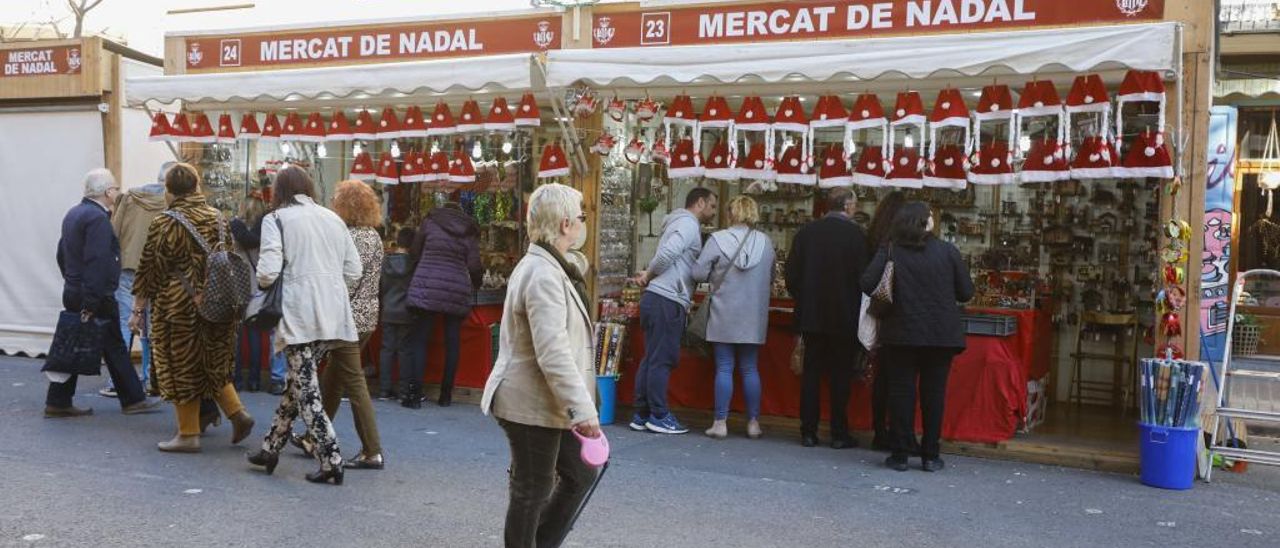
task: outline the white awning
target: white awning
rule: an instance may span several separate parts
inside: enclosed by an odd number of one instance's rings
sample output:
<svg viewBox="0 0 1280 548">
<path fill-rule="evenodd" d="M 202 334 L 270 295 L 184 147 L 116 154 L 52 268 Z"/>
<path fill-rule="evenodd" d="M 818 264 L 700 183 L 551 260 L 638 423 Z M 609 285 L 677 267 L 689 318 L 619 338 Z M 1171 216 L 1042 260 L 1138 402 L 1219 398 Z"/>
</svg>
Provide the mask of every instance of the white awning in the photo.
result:
<svg viewBox="0 0 1280 548">
<path fill-rule="evenodd" d="M 900 87 L 904 79 L 948 80 L 951 85 L 1006 75 L 1045 75 L 1132 69 L 1178 71 L 1178 23 L 1157 23 L 1090 27 L 879 38 L 698 46 L 551 51 L 547 55 L 547 85 L 559 88 L 581 82 L 604 88 L 710 86 L 731 84 L 792 85 L 811 83 L 891 83 Z"/>
<path fill-rule="evenodd" d="M 126 93 L 129 104 L 184 102 L 189 109 L 214 104 L 221 108 L 247 107 L 256 102 L 278 101 L 299 107 L 352 102 L 375 104 L 430 98 L 453 94 L 472 95 L 528 90 L 532 87 L 536 62 L 533 54 L 510 54 L 473 58 L 401 62 L 381 64 L 264 71 L 129 78 L 126 83 Z"/>
</svg>

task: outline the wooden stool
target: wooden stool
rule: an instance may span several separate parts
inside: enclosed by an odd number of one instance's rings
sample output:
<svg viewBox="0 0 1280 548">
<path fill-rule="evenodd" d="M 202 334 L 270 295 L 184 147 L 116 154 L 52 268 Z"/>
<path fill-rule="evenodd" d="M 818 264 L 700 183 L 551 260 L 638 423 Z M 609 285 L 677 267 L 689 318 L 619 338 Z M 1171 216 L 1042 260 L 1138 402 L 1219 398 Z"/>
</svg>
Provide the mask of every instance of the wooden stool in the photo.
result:
<svg viewBox="0 0 1280 548">
<path fill-rule="evenodd" d="M 1130 313 L 1122 314 L 1087 312 L 1082 314 L 1077 330 L 1075 350 L 1072 354 L 1073 368 L 1069 399 L 1078 406 L 1085 403 L 1107 405 L 1123 410 L 1128 410 L 1134 401 L 1137 357 L 1138 325 L 1135 314 Z M 1111 382 L 1083 380 L 1082 365 L 1085 361 L 1108 361 L 1112 363 L 1113 374 Z M 1082 348 L 1085 336 L 1090 334 L 1113 335 L 1116 342 L 1112 353 L 1086 352 Z M 1129 337 L 1129 346 L 1126 350 L 1126 332 L 1130 329 L 1133 333 Z M 1109 392 L 1110 398 L 1100 396 Z"/>
</svg>

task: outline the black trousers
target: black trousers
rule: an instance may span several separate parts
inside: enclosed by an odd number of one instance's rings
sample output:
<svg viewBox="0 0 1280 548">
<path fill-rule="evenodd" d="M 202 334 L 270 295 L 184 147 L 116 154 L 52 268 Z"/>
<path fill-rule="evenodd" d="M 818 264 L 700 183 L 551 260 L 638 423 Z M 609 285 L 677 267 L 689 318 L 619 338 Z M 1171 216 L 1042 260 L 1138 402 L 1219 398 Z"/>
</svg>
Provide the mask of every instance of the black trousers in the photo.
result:
<svg viewBox="0 0 1280 548">
<path fill-rule="evenodd" d="M 509 486 L 509 504 L 506 517 L 504 537 L 506 548 L 540 548 L 551 547 L 562 538 L 580 504 L 587 495 L 597 471 L 583 462 L 580 456 L 581 446 L 571 431 L 521 424 L 499 419 L 499 423 L 505 432 L 510 445 L 511 459 Z"/>
<path fill-rule="evenodd" d="M 885 346 L 880 352 L 882 363 L 886 364 L 885 370 L 888 374 L 890 406 L 891 436 L 891 448 L 894 457 L 905 459 L 910 455 L 914 438 L 916 400 L 918 391 L 922 416 L 923 434 L 920 443 L 920 453 L 923 458 L 930 459 L 937 458 L 940 453 L 940 439 L 949 370 L 956 351 L 950 348 L 895 346 Z"/>
<path fill-rule="evenodd" d="M 887 441 L 889 437 L 888 405 L 889 399 L 889 376 L 881 353 L 877 351 L 872 357 L 874 361 L 874 372 L 872 384 L 871 405 L 871 413 L 875 439 Z"/>
<path fill-rule="evenodd" d="M 460 357 L 460 330 L 466 316 L 455 316 L 441 313 L 429 312 L 418 314 L 409 335 L 410 356 L 408 369 L 402 366 L 402 377 L 420 387 L 423 382 L 427 356 L 427 347 L 434 331 L 434 326 L 437 321 L 443 321 L 443 335 L 445 362 L 441 385 L 441 393 L 451 393 Z"/>
<path fill-rule="evenodd" d="M 104 342 L 103 357 L 113 384 L 117 391 L 119 404 L 123 407 L 142 401 L 145 397 L 144 390 L 132 364 L 121 330 L 117 327 L 120 323 L 118 306 L 114 298 L 103 299 L 95 313 L 96 317 L 107 320 L 112 327 L 107 330 L 107 337 Z M 59 383 L 49 382 L 45 404 L 50 407 L 65 408 L 72 406 L 72 400 L 76 390 L 78 375 L 71 375 L 66 382 Z M 64 309 L 75 311 L 81 310 L 79 300 L 73 296 L 64 295 L 63 299 Z"/>
<path fill-rule="evenodd" d="M 803 333 L 803 340 L 805 345 L 801 395 L 801 430 L 803 435 L 816 435 L 820 419 L 820 387 L 823 374 L 828 373 L 830 396 L 830 427 L 832 439 L 848 437 L 848 409 L 854 364 L 861 347 L 853 335 L 836 335 L 816 333 Z"/>
</svg>

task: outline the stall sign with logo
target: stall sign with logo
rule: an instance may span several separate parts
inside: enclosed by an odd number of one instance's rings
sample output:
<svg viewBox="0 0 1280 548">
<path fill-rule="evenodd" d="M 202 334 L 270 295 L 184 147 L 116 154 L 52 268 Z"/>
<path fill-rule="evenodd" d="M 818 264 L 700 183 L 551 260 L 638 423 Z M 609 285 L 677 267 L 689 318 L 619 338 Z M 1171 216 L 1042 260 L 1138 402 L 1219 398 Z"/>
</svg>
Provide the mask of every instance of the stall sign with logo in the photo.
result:
<svg viewBox="0 0 1280 548">
<path fill-rule="evenodd" d="M 902 1 L 845 0 L 826 2 L 774 2 L 727 6 L 705 6 L 647 11 L 599 10 L 593 21 L 593 46 L 599 48 L 680 45 L 860 37 L 873 35 L 942 33 L 946 32 L 1133 22 L 1161 20 L 1163 16 L 1164 0 L 909 0 Z"/>
<path fill-rule="evenodd" d="M 62 75 L 80 74 L 82 62 L 80 46 L 58 46 L 56 47 L 44 47 L 0 50 L 0 59 L 3 63 L 3 69 L 0 77 L 12 77 Z"/>
<path fill-rule="evenodd" d="M 562 17 L 556 13 L 527 17 L 464 21 L 442 21 L 418 23 L 400 23 L 376 26 L 301 30 L 297 31 L 210 36 L 191 36 L 184 39 L 186 72 L 276 68 L 281 66 L 372 63 L 466 56 L 470 57 L 516 53 L 531 53 L 560 48 Z"/>
</svg>

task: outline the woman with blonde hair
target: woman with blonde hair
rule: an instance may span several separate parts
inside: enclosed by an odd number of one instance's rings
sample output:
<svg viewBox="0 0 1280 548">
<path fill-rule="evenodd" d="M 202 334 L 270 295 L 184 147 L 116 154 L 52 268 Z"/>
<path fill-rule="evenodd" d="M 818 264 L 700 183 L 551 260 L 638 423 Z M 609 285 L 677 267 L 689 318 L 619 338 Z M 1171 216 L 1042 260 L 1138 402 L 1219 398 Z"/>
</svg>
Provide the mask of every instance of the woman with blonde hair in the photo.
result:
<svg viewBox="0 0 1280 548">
<path fill-rule="evenodd" d="M 178 425 L 177 435 L 171 440 L 157 444 L 160 451 L 193 453 L 201 450 L 201 399 L 214 399 L 233 425 L 232 443 L 238 443 L 250 434 L 254 421 L 241 403 L 233 384 L 229 382 L 234 360 L 235 322 L 215 323 L 204 319 L 197 311 L 196 288 L 203 287 L 206 261 L 210 252 L 232 249 L 232 243 L 226 222 L 218 211 L 209 205 L 200 190 L 200 176 L 193 166 L 181 162 L 168 170 L 165 177 L 166 191 L 174 198 L 168 209 L 150 224 L 134 287 L 135 301 L 129 327 L 136 332 L 141 328 L 143 312 L 151 305 L 150 321 L 153 368 L 156 382 L 163 398 L 174 403 Z"/>
<path fill-rule="evenodd" d="M 345 222 L 361 261 L 361 276 L 350 296 L 351 309 L 359 342 L 339 342 L 331 348 L 329 362 L 320 378 L 320 390 L 324 413 L 333 421 L 344 396 L 350 399 L 356 432 L 362 442 L 362 449 L 357 456 L 344 462 L 345 468 L 368 469 L 382 469 L 384 465 L 375 413 L 362 367 L 361 356 L 364 345 L 377 327 L 379 311 L 378 295 L 383 254 L 382 241 L 376 229 L 383 223 L 381 204 L 373 189 L 361 181 L 347 180 L 337 185 L 331 208 Z M 314 451 L 314 442 L 309 436 L 295 437 L 294 444 L 310 455 Z"/>
<path fill-rule="evenodd" d="M 555 183 L 540 186 L 531 194 L 526 215 L 531 245 L 510 276 L 501 325 L 498 357 L 486 385 L 481 405 L 484 413 L 495 417 L 508 438 L 511 456 L 508 509 L 505 524 L 505 546 L 514 547 L 555 546 L 560 542 L 597 475 L 580 457 L 581 445 L 571 431 L 593 438 L 601 435 L 594 397 L 595 375 L 592 366 L 591 336 L 592 330 L 584 279 L 578 268 L 567 261 L 565 256 L 582 245 L 587 235 L 579 190 Z"/>
<path fill-rule="evenodd" d="M 709 281 L 711 293 L 702 305 L 711 307 L 706 333 L 708 342 L 712 343 L 717 368 L 715 387 L 715 420 L 707 435 L 714 438 L 727 437 L 727 414 L 733 390 L 733 371 L 736 365 L 741 371 L 748 421 L 748 437 L 759 438 L 762 434 L 758 419 L 760 413 L 761 387 L 757 366 L 760 347 L 765 344 L 775 256 L 772 243 L 766 235 L 752 228 L 759 219 L 758 205 L 750 196 L 740 195 L 729 202 L 730 227 L 712 234 L 703 247 L 694 268 L 694 280 Z"/>
</svg>

